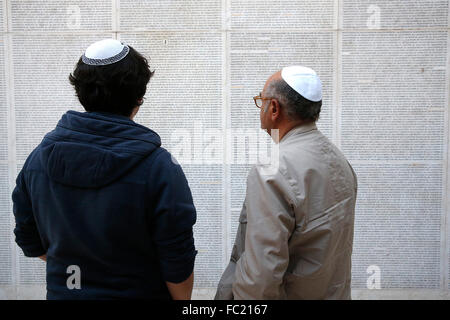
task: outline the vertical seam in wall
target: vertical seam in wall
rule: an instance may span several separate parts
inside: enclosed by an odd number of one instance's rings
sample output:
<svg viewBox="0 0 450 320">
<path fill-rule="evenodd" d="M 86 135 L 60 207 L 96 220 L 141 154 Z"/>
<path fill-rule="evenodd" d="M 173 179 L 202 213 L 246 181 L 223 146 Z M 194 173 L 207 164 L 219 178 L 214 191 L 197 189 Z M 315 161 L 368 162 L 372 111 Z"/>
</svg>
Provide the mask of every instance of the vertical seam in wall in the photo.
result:
<svg viewBox="0 0 450 320">
<path fill-rule="evenodd" d="M 230 60 L 230 36 L 229 32 L 230 28 L 230 0 L 222 0 L 222 42 L 223 46 L 222 51 L 222 121 L 223 139 L 222 143 L 223 151 L 223 204 L 224 211 L 223 220 L 223 231 L 224 233 L 222 239 L 224 239 L 223 244 L 222 265 L 225 267 L 227 263 L 229 254 L 228 253 L 230 248 L 231 212 L 230 202 L 231 198 L 231 192 L 230 188 L 231 184 L 231 170 L 230 165 L 227 160 L 228 158 L 228 138 L 227 129 L 230 124 L 230 79 L 230 70 L 229 66 Z"/>
<path fill-rule="evenodd" d="M 332 93 L 331 118 L 331 122 L 332 130 L 331 134 L 332 140 L 337 146 L 337 112 L 338 96 L 337 92 L 338 82 L 338 75 L 337 71 L 338 67 L 338 46 L 337 48 L 338 40 L 338 33 L 339 17 L 338 12 L 339 4 L 339 0 L 334 0 L 333 7 L 333 24 L 332 29 L 333 53 L 332 89 Z M 323 113 L 323 106 L 321 111 Z"/>
<path fill-rule="evenodd" d="M 119 0 L 111 0 L 112 2 L 112 29 L 114 36 L 115 39 L 119 39 L 118 32 L 119 32 L 120 20 L 120 5 Z"/>
<path fill-rule="evenodd" d="M 1 2 L 3 18 L 3 23 L 1 27 L 2 32 L 6 33 L 8 30 L 8 23 L 7 6 L 7 2 L 8 0 Z"/>
<path fill-rule="evenodd" d="M 15 186 L 15 181 L 17 173 L 16 135 L 15 107 L 14 94 L 14 79 L 13 70 L 12 47 L 12 36 L 11 32 L 12 28 L 11 13 L 11 4 L 9 0 L 4 1 L 5 16 L 6 20 L 6 35 L 4 35 L 5 43 L 4 49 L 5 55 L 5 70 L 6 86 L 7 112 L 8 151 L 8 172 L 9 194 L 11 194 Z M 10 232 L 11 246 L 12 281 L 14 293 L 14 298 L 18 299 L 18 285 L 20 281 L 20 277 L 18 259 L 18 251 L 15 242 L 13 232 Z M 11 211 L 10 220 L 10 225 L 11 227 L 15 225 L 14 215 L 12 213 L 12 203 L 10 198 L 9 202 Z"/>
<path fill-rule="evenodd" d="M 335 0 L 334 12 L 334 27 L 335 31 L 333 36 L 334 42 L 333 48 L 334 52 L 334 65 L 335 67 L 333 79 L 333 95 L 334 107 L 332 111 L 333 121 L 333 140 L 337 147 L 341 149 L 341 108 L 342 110 L 341 101 L 341 97 L 342 77 L 341 73 L 342 59 L 342 22 L 341 24 L 342 18 L 341 12 L 342 8 L 342 0 Z"/>
<path fill-rule="evenodd" d="M 333 77 L 333 108 L 332 112 L 333 122 L 333 141 L 339 149 L 341 146 L 341 135 L 340 131 L 341 119 L 341 88 L 342 84 L 341 79 L 341 53 L 342 49 L 341 18 L 341 0 L 335 0 L 334 5 L 334 27 L 335 31 L 333 33 L 334 68 Z"/>
<path fill-rule="evenodd" d="M 449 256 L 450 238 L 449 234 L 450 224 L 450 199 L 449 195 L 450 191 L 450 113 L 450 57 L 450 2 L 449 0 L 447 30 L 447 53 L 446 76 L 446 98 L 444 119 L 445 123 L 444 156 L 444 162 L 443 166 L 444 172 L 443 199 L 443 205 L 444 213 L 442 219 L 442 229 L 444 241 L 443 242 L 443 255 L 442 253 L 443 260 L 441 265 L 443 269 L 443 275 L 442 284 L 444 291 L 448 291 L 450 288 L 449 278 L 450 270 Z"/>
</svg>

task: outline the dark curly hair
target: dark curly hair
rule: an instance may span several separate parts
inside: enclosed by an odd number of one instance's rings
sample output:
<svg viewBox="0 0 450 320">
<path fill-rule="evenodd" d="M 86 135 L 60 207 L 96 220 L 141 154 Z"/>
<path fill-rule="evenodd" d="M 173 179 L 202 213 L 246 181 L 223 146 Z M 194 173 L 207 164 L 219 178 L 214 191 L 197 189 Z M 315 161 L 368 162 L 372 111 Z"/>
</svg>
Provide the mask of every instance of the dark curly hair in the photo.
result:
<svg viewBox="0 0 450 320">
<path fill-rule="evenodd" d="M 129 117 L 135 107 L 142 105 L 147 85 L 154 73 L 150 71 L 147 59 L 129 45 L 130 50 L 126 57 L 118 62 L 109 65 L 101 66 L 93 66 L 85 64 L 80 58 L 73 73 L 69 75 L 69 81 L 74 87 L 78 98 L 86 111 L 99 111 L 113 113 Z"/>
</svg>

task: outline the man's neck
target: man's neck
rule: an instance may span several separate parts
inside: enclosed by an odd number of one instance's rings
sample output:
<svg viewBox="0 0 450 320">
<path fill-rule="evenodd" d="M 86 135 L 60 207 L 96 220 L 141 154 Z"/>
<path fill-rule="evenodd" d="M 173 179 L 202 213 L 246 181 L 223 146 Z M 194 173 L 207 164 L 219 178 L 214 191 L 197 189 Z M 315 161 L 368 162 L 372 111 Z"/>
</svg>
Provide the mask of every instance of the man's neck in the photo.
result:
<svg viewBox="0 0 450 320">
<path fill-rule="evenodd" d="M 278 131 L 279 136 L 277 141 L 275 142 L 280 142 L 287 133 L 292 130 L 296 128 L 305 124 L 304 122 L 300 121 L 297 121 L 293 122 L 288 122 L 279 126 Z"/>
</svg>

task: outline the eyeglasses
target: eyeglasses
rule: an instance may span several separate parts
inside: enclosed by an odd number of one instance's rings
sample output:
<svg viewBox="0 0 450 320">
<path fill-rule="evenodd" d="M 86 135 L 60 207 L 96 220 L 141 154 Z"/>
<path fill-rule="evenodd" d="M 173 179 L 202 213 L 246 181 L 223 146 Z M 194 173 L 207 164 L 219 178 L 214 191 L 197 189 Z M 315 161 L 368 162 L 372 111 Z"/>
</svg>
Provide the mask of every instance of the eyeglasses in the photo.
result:
<svg viewBox="0 0 450 320">
<path fill-rule="evenodd" d="M 261 108 L 263 104 L 263 102 L 266 100 L 270 100 L 274 98 L 265 98 L 261 97 L 261 94 L 260 94 L 257 96 L 253 97 L 253 99 L 255 103 L 255 105 L 259 108 Z"/>
</svg>

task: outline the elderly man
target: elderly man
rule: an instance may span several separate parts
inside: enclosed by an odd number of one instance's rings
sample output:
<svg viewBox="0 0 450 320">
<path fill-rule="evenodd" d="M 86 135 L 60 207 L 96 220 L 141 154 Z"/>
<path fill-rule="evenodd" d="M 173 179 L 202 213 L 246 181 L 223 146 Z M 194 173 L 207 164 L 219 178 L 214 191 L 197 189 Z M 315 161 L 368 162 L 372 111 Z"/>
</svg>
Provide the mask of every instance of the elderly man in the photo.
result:
<svg viewBox="0 0 450 320">
<path fill-rule="evenodd" d="M 267 81 L 262 92 L 254 100 L 260 111 L 261 127 L 270 134 L 278 129 L 279 143 L 279 168 L 270 174 L 262 165 L 255 165 L 248 175 L 246 196 L 239 220 L 240 224 L 230 262 L 221 278 L 216 295 L 217 299 L 351 299 L 351 258 L 353 239 L 354 216 L 357 188 L 357 180 L 354 171 L 342 153 L 316 127 L 322 103 L 322 86 L 319 78 L 313 70 L 299 65 L 285 68 L 271 76 Z"/>
</svg>

